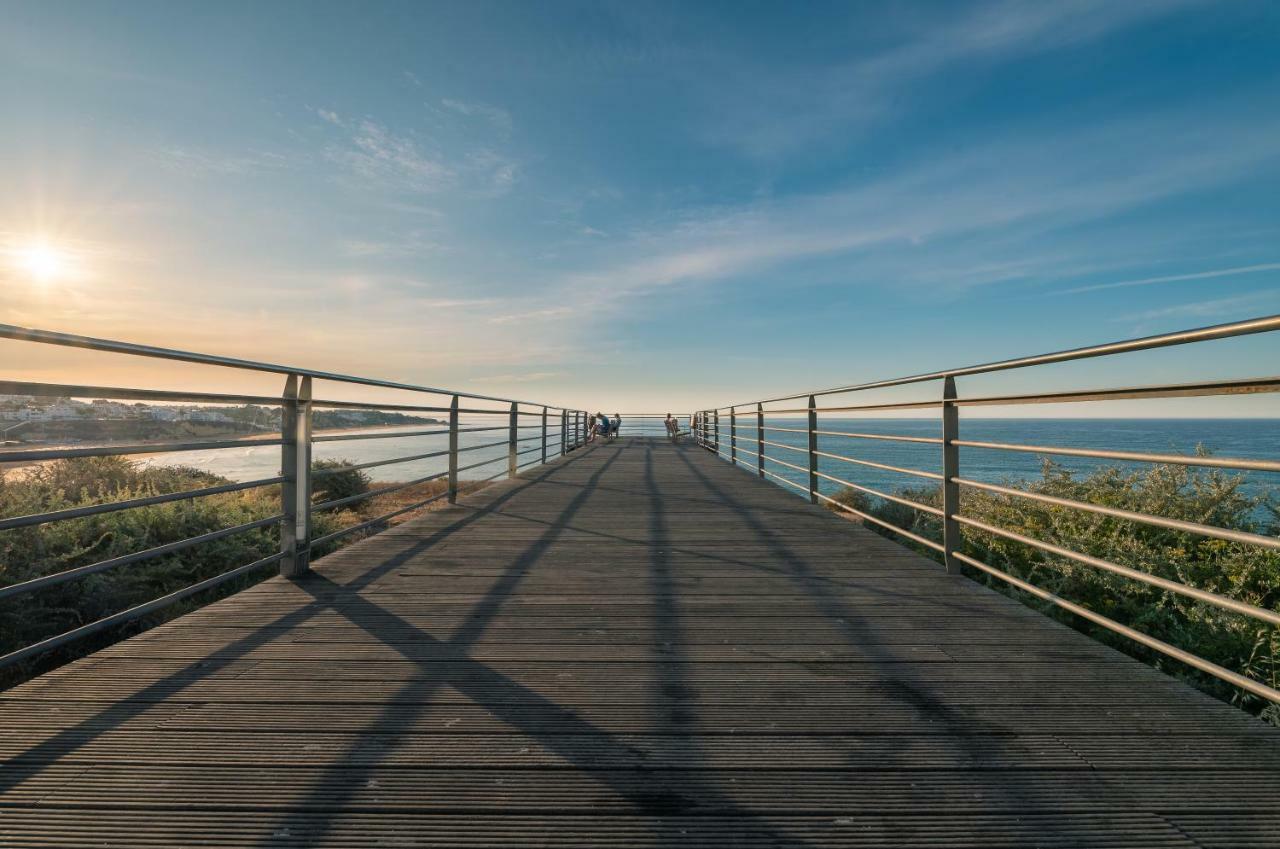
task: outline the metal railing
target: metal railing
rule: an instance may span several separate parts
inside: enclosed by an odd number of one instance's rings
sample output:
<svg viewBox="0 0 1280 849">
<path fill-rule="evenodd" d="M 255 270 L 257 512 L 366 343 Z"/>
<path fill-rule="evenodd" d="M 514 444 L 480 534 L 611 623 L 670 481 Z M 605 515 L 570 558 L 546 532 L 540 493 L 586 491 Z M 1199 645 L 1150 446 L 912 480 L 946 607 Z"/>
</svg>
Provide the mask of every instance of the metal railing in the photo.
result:
<svg viewBox="0 0 1280 849">
<path fill-rule="evenodd" d="M 280 487 L 280 510 L 273 515 L 145 549 L 0 586 L 1 601 L 254 530 L 279 528 L 279 551 L 174 592 L 1 655 L 0 668 L 17 664 L 107 629 L 117 627 L 273 564 L 289 578 L 307 573 L 312 552 L 351 534 L 385 527 L 388 521 L 440 500 L 457 501 L 461 474 L 502 462 L 506 466 L 481 482 L 511 475 L 580 447 L 586 439 L 587 412 L 558 406 L 492 396 L 5 325 L 0 325 L 0 339 L 226 368 L 284 377 L 280 395 L 192 392 L 0 379 L 0 395 L 158 402 L 168 404 L 253 405 L 279 409 L 279 436 L 157 442 L 81 447 L 0 449 L 0 464 L 37 463 L 73 458 L 103 457 L 279 446 L 280 474 L 244 481 L 17 516 L 0 517 L 0 533 L 160 504 L 270 487 Z M 327 469 L 312 469 L 312 446 L 325 442 L 393 439 L 426 436 L 447 437 L 447 448 Z M 328 501 L 313 502 L 313 481 L 336 473 L 447 457 L 447 470 Z M 314 412 L 319 409 L 448 414 L 447 425 L 407 430 L 313 434 Z M 446 490 L 319 537 L 313 535 L 313 513 L 346 507 L 440 479 L 447 479 Z M 313 395 L 316 382 L 415 393 L 428 403 L 412 404 L 320 398 Z M 491 432 L 497 439 L 460 447 L 459 435 Z M 468 452 L 505 447 L 506 451 L 493 458 L 466 463 Z M 463 421 L 463 417 L 498 417 L 499 424 L 489 420 Z"/>
<path fill-rule="evenodd" d="M 960 448 L 1148 464 L 1171 464 L 1257 472 L 1280 472 L 1280 461 L 986 441 L 961 438 L 960 408 L 971 407 L 1217 396 L 1280 392 L 1279 376 L 1038 393 L 962 396 L 958 390 L 958 378 L 1278 331 L 1280 315 L 1191 330 L 929 373 L 777 397 L 697 412 L 693 426 L 698 443 L 727 461 L 799 493 L 813 503 L 823 503 L 938 553 L 948 573 L 959 574 L 964 565 L 1260 698 L 1280 703 L 1280 690 L 1205 659 L 1057 595 L 966 553 L 962 529 L 966 527 L 1039 552 L 1129 579 L 1273 626 L 1280 626 L 1280 612 L 1172 580 L 986 522 L 965 513 L 962 491 L 994 493 L 1014 503 L 1024 501 L 1280 552 L 1280 539 L 1263 534 L 1143 513 L 976 480 L 962 474 Z M 938 421 L 938 437 L 820 428 L 819 414 L 901 411 L 933 411 Z M 934 482 L 941 487 L 940 508 L 821 471 L 819 458 Z M 837 453 L 819 450 L 819 437 L 835 438 L 855 445 L 870 440 L 938 447 L 939 471 L 916 469 L 850 456 L 854 448 Z M 941 521 L 941 540 L 931 539 L 824 494 L 819 488 L 821 480 L 912 509 Z M 940 390 L 935 399 L 850 403 L 851 394 L 933 383 Z M 804 447 L 766 438 L 775 432 L 806 437 Z M 847 396 L 831 403 L 831 396 Z"/>
</svg>

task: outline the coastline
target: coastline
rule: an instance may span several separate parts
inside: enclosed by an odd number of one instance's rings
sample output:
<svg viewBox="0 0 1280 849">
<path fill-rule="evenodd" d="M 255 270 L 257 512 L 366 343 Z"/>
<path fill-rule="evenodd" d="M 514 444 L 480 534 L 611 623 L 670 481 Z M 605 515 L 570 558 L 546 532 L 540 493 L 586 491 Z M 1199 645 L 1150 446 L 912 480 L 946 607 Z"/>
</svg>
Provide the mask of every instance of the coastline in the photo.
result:
<svg viewBox="0 0 1280 849">
<path fill-rule="evenodd" d="M 0 477 L 10 472 L 52 461 L 38 458 L 12 462 L 4 462 L 3 450 L 44 450 L 53 451 L 72 448 L 105 448 L 129 445 L 161 446 L 174 443 L 176 439 L 141 439 L 137 440 L 111 440 L 11 443 L 0 446 Z M 428 427 L 433 424 L 448 425 L 444 422 L 427 423 L 372 425 L 361 425 L 333 428 L 314 429 L 313 434 L 334 434 Z M 280 437 L 279 431 L 264 431 L 255 433 L 192 437 L 181 441 L 188 443 L 238 441 L 250 442 L 263 437 Z M 140 453 L 117 456 L 145 456 Z"/>
</svg>

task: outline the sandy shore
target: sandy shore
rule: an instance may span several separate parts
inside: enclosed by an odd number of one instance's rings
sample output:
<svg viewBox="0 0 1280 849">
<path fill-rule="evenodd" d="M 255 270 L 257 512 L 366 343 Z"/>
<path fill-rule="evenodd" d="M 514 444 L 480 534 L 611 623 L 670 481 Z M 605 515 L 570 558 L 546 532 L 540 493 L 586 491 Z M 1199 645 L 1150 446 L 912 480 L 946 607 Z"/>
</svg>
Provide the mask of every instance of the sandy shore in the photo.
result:
<svg viewBox="0 0 1280 849">
<path fill-rule="evenodd" d="M 279 431 L 263 431 L 248 434 L 231 434 L 220 436 L 192 437 L 187 439 L 86 441 L 37 443 L 33 442 L 9 443 L 0 448 L 0 475 L 49 461 L 41 459 L 35 459 L 10 462 L 3 462 L 3 451 L 58 450 L 64 449 L 101 448 L 120 446 L 163 446 L 178 442 L 187 443 L 238 441 L 250 442 L 257 439 L 280 437 Z M 313 435 L 323 435 L 405 429 L 429 429 L 437 426 L 448 427 L 446 422 L 437 423 L 370 425 L 319 429 L 313 430 Z M 137 454 L 125 456 L 143 456 Z"/>
</svg>

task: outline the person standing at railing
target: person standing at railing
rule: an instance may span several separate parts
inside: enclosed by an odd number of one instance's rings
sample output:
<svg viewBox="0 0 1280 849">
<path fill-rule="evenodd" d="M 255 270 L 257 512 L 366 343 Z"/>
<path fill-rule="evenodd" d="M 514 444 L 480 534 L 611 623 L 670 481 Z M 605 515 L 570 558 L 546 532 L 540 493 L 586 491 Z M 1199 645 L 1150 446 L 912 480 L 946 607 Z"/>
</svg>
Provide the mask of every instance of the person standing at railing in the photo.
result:
<svg viewBox="0 0 1280 849">
<path fill-rule="evenodd" d="M 673 442 L 678 442 L 679 432 L 679 422 L 669 413 L 667 413 L 664 422 L 669 440 Z"/>
<path fill-rule="evenodd" d="M 620 413 L 615 413 L 613 418 L 609 423 L 609 434 L 611 439 L 616 439 L 619 433 L 621 422 Z"/>
</svg>

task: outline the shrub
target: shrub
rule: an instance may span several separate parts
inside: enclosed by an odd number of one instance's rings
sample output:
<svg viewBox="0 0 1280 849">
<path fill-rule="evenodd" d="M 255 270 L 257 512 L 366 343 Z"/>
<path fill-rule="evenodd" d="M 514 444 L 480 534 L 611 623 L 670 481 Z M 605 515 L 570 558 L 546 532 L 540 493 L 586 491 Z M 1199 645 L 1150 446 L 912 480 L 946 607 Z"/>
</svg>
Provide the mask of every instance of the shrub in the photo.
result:
<svg viewBox="0 0 1280 849">
<path fill-rule="evenodd" d="M 316 461 L 312 463 L 312 472 L 326 472 L 312 479 L 312 496 L 314 501 L 323 502 L 361 495 L 369 491 L 371 480 L 363 470 L 355 469 L 350 461 L 334 459 Z"/>
<path fill-rule="evenodd" d="M 279 514 L 281 493 L 279 485 L 176 501 L 26 527 L 0 532 L 0 583 L 8 585 Z M 278 528 L 270 526 L 203 543 L 152 559 L 121 566 L 0 602 L 0 654 L 102 618 L 279 551 Z M 0 476 L 0 516 L 13 517 L 215 486 L 231 481 L 204 471 L 184 466 L 151 466 L 119 457 L 61 459 Z M 172 607 L 123 628 L 67 647 L 32 666 L 0 676 L 1 684 L 80 655 L 270 576 L 274 572 L 266 567 L 261 572 L 230 582 L 202 597 Z M 317 537 L 354 524 L 361 519 L 351 510 L 313 513 L 313 531 Z M 332 477 L 350 480 L 346 473 Z"/>
<path fill-rule="evenodd" d="M 1001 570 L 1168 643 L 1274 687 L 1280 686 L 1280 637 L 1274 627 L 1156 587 L 968 527 L 961 528 L 966 553 Z M 995 493 L 967 490 L 962 492 L 962 513 L 985 523 L 1270 610 L 1280 610 L 1280 553 L 1241 543 L 1220 540 Z M 1136 471 L 1110 466 L 1079 477 L 1056 463 L 1045 462 L 1040 480 L 1007 482 L 1006 487 L 1235 530 L 1276 535 L 1276 507 L 1270 493 L 1252 498 L 1243 492 L 1243 475 L 1177 465 L 1158 465 Z M 993 576 L 966 568 L 971 577 L 1063 621 L 1101 641 L 1189 681 L 1204 690 L 1257 712 L 1267 707 L 1260 699 L 1070 614 L 1051 604 L 1016 590 Z M 867 512 L 927 538 L 942 540 L 939 518 L 892 502 L 877 501 Z M 903 489 L 903 497 L 933 506 L 942 506 L 939 488 Z M 941 555 L 878 527 L 870 527 L 939 560 Z"/>
</svg>

